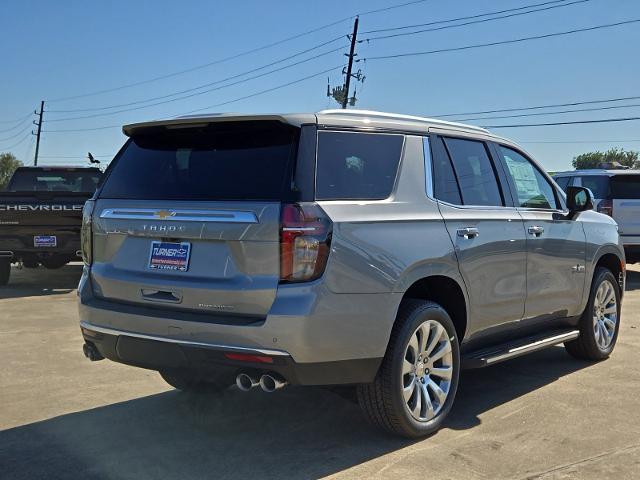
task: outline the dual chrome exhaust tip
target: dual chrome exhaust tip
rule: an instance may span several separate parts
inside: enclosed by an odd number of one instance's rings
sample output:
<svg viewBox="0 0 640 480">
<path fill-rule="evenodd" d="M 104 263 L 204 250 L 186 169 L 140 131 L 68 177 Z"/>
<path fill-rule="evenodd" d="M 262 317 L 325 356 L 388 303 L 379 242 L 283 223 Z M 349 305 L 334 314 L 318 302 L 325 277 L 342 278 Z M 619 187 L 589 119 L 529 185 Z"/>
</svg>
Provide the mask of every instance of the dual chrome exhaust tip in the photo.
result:
<svg viewBox="0 0 640 480">
<path fill-rule="evenodd" d="M 259 377 L 244 372 L 237 375 L 236 380 L 236 384 L 241 391 L 248 391 L 258 386 L 265 392 L 270 393 L 274 392 L 288 385 L 288 382 L 278 375 L 274 374 L 264 374 Z"/>
<path fill-rule="evenodd" d="M 103 360 L 104 358 L 95 346 L 95 345 L 89 342 L 85 342 L 83 346 L 83 350 L 84 356 L 88 359 L 92 361 L 96 361 Z"/>
</svg>

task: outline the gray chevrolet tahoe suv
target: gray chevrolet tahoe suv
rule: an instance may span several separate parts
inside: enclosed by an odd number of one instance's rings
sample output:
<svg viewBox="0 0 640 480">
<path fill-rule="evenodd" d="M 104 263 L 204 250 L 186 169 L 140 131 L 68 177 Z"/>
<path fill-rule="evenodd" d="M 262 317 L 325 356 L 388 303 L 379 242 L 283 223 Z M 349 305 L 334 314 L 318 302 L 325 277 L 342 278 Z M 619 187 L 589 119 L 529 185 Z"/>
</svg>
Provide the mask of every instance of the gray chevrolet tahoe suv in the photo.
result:
<svg viewBox="0 0 640 480">
<path fill-rule="evenodd" d="M 78 293 L 85 356 L 157 370 L 168 383 L 181 390 L 217 390 L 235 383 L 243 391 L 259 386 L 269 392 L 288 385 L 354 385 L 361 408 L 374 423 L 394 433 L 416 438 L 439 429 L 453 404 L 461 368 L 478 368 L 561 343 L 572 356 L 599 361 L 609 356 L 617 340 L 626 266 L 615 221 L 592 210 L 590 191 L 580 187 L 569 187 L 567 196 L 524 151 L 511 142 L 476 127 L 423 118 L 362 111 L 325 111 L 314 114 L 260 115 L 210 115 L 127 125 L 123 130 L 130 138 L 108 168 L 104 182 L 84 209 L 82 242 L 85 266 Z"/>
</svg>

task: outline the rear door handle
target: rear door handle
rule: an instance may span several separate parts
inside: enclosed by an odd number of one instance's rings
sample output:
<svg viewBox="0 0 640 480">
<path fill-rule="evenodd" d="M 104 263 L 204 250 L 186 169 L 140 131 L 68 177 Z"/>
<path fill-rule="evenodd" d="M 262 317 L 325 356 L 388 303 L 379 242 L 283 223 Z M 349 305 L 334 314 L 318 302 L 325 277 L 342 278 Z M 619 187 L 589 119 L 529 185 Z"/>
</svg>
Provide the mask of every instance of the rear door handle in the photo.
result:
<svg viewBox="0 0 640 480">
<path fill-rule="evenodd" d="M 461 228 L 457 229 L 457 235 L 466 239 L 471 239 L 479 236 L 479 231 L 477 228 L 473 227 L 464 227 L 466 228 Z"/>
<path fill-rule="evenodd" d="M 528 233 L 537 237 L 541 236 L 544 232 L 544 228 L 541 226 L 529 226 L 528 229 Z"/>
</svg>

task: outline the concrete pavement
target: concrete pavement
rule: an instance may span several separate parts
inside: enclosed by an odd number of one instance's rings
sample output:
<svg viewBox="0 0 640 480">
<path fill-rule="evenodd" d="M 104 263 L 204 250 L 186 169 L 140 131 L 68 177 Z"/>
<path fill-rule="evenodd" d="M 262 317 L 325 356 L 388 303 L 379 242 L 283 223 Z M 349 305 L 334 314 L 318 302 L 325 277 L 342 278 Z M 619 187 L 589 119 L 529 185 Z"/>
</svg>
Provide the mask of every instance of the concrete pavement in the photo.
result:
<svg viewBox="0 0 640 480">
<path fill-rule="evenodd" d="M 322 478 L 537 479 L 578 479 L 640 478 L 640 268 L 631 267 L 617 349 L 607 362 L 591 363 L 574 360 L 560 346 L 482 370 L 464 372 L 455 405 L 446 428 L 429 439 L 411 442 L 385 435 L 367 424 L 356 405 L 331 392 L 321 388 L 288 388 L 271 395 L 256 390 L 245 394 L 233 388 L 221 394 L 181 394 L 168 387 L 156 373 L 105 361 L 90 363 L 82 354 L 74 292 L 82 266 L 72 264 L 59 271 L 15 270 L 10 286 L 0 288 L 0 479 L 72 478 L 93 479 L 247 478 L 308 479 Z"/>
</svg>

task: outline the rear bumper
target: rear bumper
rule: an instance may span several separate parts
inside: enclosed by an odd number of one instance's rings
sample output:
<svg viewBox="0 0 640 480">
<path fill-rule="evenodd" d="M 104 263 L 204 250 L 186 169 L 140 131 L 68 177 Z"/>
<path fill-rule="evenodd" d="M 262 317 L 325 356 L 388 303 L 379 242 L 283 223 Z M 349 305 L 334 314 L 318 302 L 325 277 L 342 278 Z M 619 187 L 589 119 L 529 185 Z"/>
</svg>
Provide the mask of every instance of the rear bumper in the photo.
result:
<svg viewBox="0 0 640 480">
<path fill-rule="evenodd" d="M 80 258 L 80 251 L 81 247 L 79 238 L 67 239 L 62 243 L 59 243 L 57 247 L 33 247 L 33 237 L 30 237 L 31 245 L 23 238 L 19 239 L 15 238 L 0 237 L 0 248 L 1 256 L 6 257 L 11 257 L 13 261 L 29 258 L 36 259 L 51 257 L 62 257 L 67 258 L 70 262 Z"/>
<path fill-rule="evenodd" d="M 367 383 L 373 380 L 385 352 L 401 294 L 334 294 L 319 281 L 304 285 L 290 285 L 279 288 L 274 302 L 267 316 L 254 322 L 232 317 L 223 318 L 205 313 L 188 313 L 167 309 L 128 305 L 94 297 L 89 282 L 89 276 L 86 267 L 78 289 L 79 300 L 79 314 L 85 340 L 94 343 L 103 356 L 117 362 L 158 370 L 165 368 L 191 368 L 204 370 L 222 367 L 230 367 L 278 372 L 292 384 L 309 385 Z M 273 364 L 232 361 L 224 356 L 226 352 L 248 353 L 273 357 Z M 138 349 L 141 354 L 131 354 Z"/>
<path fill-rule="evenodd" d="M 290 383 L 296 385 L 320 385 L 345 384 L 369 382 L 374 379 L 382 358 L 347 360 L 333 362 L 295 363 L 290 354 L 284 351 L 205 343 L 155 337 L 132 332 L 121 331 L 92 325 L 86 322 L 81 322 L 81 329 L 85 342 L 93 344 L 102 356 L 113 361 L 133 366 L 155 370 L 172 369 L 193 369 L 206 374 L 207 371 L 215 372 L 220 370 L 253 371 L 262 373 L 273 372 L 278 373 Z M 225 355 L 234 353 L 259 356 L 264 359 L 269 359 L 270 363 L 232 360 Z"/>
<path fill-rule="evenodd" d="M 26 232 L 26 227 L 22 227 L 21 232 L 7 232 L 8 228 L 3 229 L 0 233 L 0 250 L 7 251 L 11 251 L 22 254 L 52 254 L 73 255 L 76 251 L 80 249 L 80 233 L 79 228 L 73 227 L 69 227 L 64 231 L 60 231 L 56 228 L 47 227 L 37 228 L 39 227 L 30 228 Z M 38 235 L 51 235 L 56 237 L 57 244 L 56 247 L 34 247 L 34 237 Z"/>
</svg>

